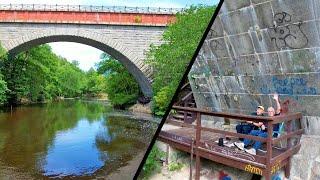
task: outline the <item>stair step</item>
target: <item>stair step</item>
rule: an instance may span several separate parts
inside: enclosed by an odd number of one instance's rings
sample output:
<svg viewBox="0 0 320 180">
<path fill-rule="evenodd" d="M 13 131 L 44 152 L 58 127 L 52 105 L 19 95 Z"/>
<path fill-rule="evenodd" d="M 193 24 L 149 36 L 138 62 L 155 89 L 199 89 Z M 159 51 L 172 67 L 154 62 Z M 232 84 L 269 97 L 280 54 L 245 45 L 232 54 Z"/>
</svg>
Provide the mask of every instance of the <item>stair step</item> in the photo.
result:
<svg viewBox="0 0 320 180">
<path fill-rule="evenodd" d="M 178 114 L 184 114 L 185 112 L 186 111 L 177 111 Z M 186 112 L 188 115 L 194 114 L 191 112 Z"/>
<path fill-rule="evenodd" d="M 173 118 L 177 119 L 184 120 L 184 115 L 180 115 L 176 114 L 172 116 Z M 187 116 L 187 118 L 192 118 L 192 116 Z"/>
</svg>

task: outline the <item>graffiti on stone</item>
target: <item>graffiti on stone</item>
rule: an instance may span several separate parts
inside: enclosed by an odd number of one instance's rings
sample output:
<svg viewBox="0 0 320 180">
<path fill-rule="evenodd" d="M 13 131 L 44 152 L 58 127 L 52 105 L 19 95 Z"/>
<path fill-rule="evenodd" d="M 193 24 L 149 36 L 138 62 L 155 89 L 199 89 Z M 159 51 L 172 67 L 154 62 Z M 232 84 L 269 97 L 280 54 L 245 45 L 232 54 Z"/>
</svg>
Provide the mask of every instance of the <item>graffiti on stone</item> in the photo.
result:
<svg viewBox="0 0 320 180">
<path fill-rule="evenodd" d="M 279 94 L 294 95 L 315 95 L 319 92 L 317 92 L 317 88 L 309 86 L 308 85 L 308 81 L 304 78 L 297 78 L 293 77 L 279 78 L 275 76 L 272 79 L 272 84 L 273 85 L 269 86 L 266 84 L 262 85 L 262 87 L 260 89 L 261 93 L 264 94 L 270 94 L 275 92 Z"/>
<path fill-rule="evenodd" d="M 302 27 L 302 22 L 294 23 L 291 22 L 291 15 L 285 12 L 281 12 L 274 15 L 274 19 L 276 23 L 273 27 L 269 27 L 268 29 L 268 33 L 272 41 L 278 49 L 286 48 L 297 49 L 306 47 L 308 44 L 308 39 L 305 33 L 303 32 Z"/>
<path fill-rule="evenodd" d="M 207 38 L 211 38 L 219 36 L 218 35 L 217 31 L 213 29 L 210 29 L 208 33 L 208 34 Z"/>
<path fill-rule="evenodd" d="M 281 13 L 276 13 L 274 16 L 274 20 L 276 21 L 278 25 L 280 25 L 284 23 L 288 23 L 291 22 L 291 15 L 285 12 L 279 12 Z"/>
</svg>

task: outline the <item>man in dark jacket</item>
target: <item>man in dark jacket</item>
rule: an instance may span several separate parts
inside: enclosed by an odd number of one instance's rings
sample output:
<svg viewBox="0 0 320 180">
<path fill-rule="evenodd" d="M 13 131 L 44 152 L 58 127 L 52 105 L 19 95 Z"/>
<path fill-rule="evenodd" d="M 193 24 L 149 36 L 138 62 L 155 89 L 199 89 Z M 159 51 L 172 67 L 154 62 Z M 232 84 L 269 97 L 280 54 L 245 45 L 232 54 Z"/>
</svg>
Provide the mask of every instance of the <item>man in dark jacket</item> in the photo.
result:
<svg viewBox="0 0 320 180">
<path fill-rule="evenodd" d="M 259 127 L 263 124 L 259 123 L 255 123 L 251 121 L 246 121 L 248 122 L 242 122 L 236 126 L 236 129 L 237 133 L 245 134 L 249 134 L 251 131 L 252 130 L 257 128 L 255 127 Z M 258 106 L 256 110 L 257 111 L 251 114 L 252 115 L 259 116 L 263 116 L 264 111 L 264 107 L 262 106 Z M 243 138 L 238 138 L 242 141 L 243 141 Z"/>
</svg>

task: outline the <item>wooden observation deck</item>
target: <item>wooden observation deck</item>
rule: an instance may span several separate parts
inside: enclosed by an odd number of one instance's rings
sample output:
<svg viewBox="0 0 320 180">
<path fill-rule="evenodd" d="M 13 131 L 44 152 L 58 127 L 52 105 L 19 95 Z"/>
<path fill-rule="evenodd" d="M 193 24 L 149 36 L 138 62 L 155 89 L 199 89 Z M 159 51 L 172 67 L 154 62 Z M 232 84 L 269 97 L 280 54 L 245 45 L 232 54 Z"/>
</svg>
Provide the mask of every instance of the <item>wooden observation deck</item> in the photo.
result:
<svg viewBox="0 0 320 180">
<path fill-rule="evenodd" d="M 293 155 L 299 151 L 300 147 L 300 138 L 304 131 L 301 127 L 301 123 L 302 113 L 297 113 L 283 114 L 283 115 L 271 117 L 263 116 L 252 116 L 234 113 L 214 112 L 194 108 L 175 106 L 172 107 L 177 112 L 184 112 L 190 114 L 194 117 L 195 121 L 192 123 L 189 118 L 185 120 L 176 120 L 171 114 L 165 122 L 179 127 L 174 129 L 161 131 L 158 138 L 161 141 L 177 149 L 194 154 L 196 158 L 196 164 L 195 179 L 199 180 L 201 167 L 200 158 L 204 158 L 252 173 L 264 176 L 267 180 L 271 180 L 273 174 L 282 168 L 284 168 L 286 177 L 290 177 L 290 160 Z M 201 125 L 203 115 L 211 117 L 222 118 L 234 121 L 243 121 L 264 122 L 267 126 L 268 138 L 263 138 L 255 136 L 247 135 L 221 129 L 211 128 L 205 127 Z M 233 142 L 238 141 L 238 138 L 245 138 L 264 143 L 262 149 L 257 151 L 257 155 L 252 155 L 240 150 L 233 146 Z M 285 132 L 276 138 L 273 137 L 273 124 L 282 123 L 283 121 L 285 125 Z M 222 147 L 217 144 L 219 138 L 223 138 L 228 141 Z M 277 147 L 281 141 L 284 145 L 281 147 Z"/>
</svg>

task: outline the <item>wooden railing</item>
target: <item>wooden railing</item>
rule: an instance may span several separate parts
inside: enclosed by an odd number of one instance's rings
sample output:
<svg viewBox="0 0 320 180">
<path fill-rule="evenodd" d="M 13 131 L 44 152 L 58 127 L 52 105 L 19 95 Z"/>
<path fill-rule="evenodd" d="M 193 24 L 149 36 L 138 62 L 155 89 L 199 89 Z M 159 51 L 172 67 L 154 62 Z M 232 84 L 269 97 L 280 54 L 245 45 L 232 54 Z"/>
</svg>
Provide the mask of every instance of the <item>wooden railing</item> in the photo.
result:
<svg viewBox="0 0 320 180">
<path fill-rule="evenodd" d="M 195 125 L 179 121 L 170 120 L 170 118 L 167 119 L 167 122 L 184 127 L 190 127 L 194 128 L 196 132 L 195 139 L 195 148 L 194 146 L 196 157 L 196 179 L 199 179 L 200 175 L 200 162 L 201 150 L 203 150 L 203 147 L 201 147 L 201 133 L 205 131 L 220 134 L 224 137 L 229 136 L 240 138 L 244 138 L 265 143 L 266 143 L 266 152 L 264 156 L 260 157 L 263 165 L 261 166 L 265 171 L 264 175 L 267 180 L 271 179 L 271 175 L 281 167 L 284 166 L 285 168 L 285 173 L 287 177 L 290 176 L 290 157 L 300 149 L 300 138 L 304 131 L 301 127 L 301 122 L 302 114 L 298 113 L 282 114 L 284 115 L 270 117 L 266 116 L 252 116 L 248 115 L 231 113 L 221 112 L 214 112 L 200 109 L 176 106 L 173 106 L 172 110 L 173 109 L 197 114 L 196 115 L 196 121 Z M 201 124 L 201 115 L 205 115 L 213 117 L 227 118 L 230 120 L 241 121 L 246 122 L 244 121 L 262 122 L 266 124 L 267 130 L 267 138 L 265 138 L 232 132 L 214 128 L 203 127 Z M 284 121 L 286 129 L 286 133 L 277 138 L 273 138 L 273 124 L 283 123 Z M 287 145 L 282 153 L 275 156 L 273 156 L 273 145 L 283 140 L 287 140 Z M 299 122 L 299 126 L 294 130 L 292 125 L 294 120 L 296 120 Z M 294 145 L 293 138 L 297 137 L 298 139 Z M 223 164 L 225 162 L 220 162 Z"/>
<path fill-rule="evenodd" d="M 149 7 L 138 7 L 116 6 L 103 6 L 81 5 L 60 5 L 54 4 L 56 5 L 48 4 L 0 4 L 0 10 L 4 10 L 25 11 L 66 11 L 93 12 L 107 12 L 128 13 L 143 13 L 164 14 L 175 14 L 184 10 L 183 8 L 171 8 Z"/>
</svg>

